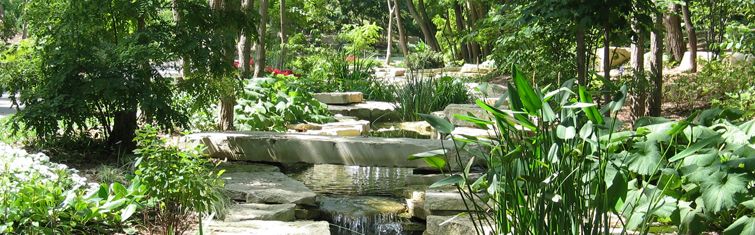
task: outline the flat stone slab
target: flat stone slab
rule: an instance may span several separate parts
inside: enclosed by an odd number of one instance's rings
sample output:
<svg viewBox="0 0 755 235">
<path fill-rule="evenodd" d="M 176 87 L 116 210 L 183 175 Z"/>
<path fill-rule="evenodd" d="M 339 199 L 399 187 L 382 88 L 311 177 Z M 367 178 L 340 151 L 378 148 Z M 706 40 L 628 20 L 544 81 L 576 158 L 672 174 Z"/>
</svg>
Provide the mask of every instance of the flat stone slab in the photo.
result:
<svg viewBox="0 0 755 235">
<path fill-rule="evenodd" d="M 301 162 L 315 164 L 327 164 L 368 166 L 423 168 L 430 167 L 423 160 L 407 160 L 410 155 L 423 152 L 440 149 L 444 146 L 454 146 L 450 140 L 440 140 L 397 138 L 325 136 L 290 133 L 258 132 L 217 132 L 215 133 L 199 133 L 186 136 L 189 141 L 198 141 L 206 146 L 208 154 L 213 157 L 258 162 L 289 163 Z M 458 166 L 456 162 L 449 162 L 449 166 Z M 451 157 L 456 153 L 449 153 Z"/>
<path fill-rule="evenodd" d="M 333 114 L 339 114 L 345 116 L 352 116 L 362 120 L 367 120 L 371 122 L 375 122 L 380 121 L 380 122 L 397 121 L 401 118 L 396 110 L 396 106 L 394 103 L 375 101 L 365 101 L 367 102 L 347 105 L 328 105 L 328 110 Z"/>
<path fill-rule="evenodd" d="M 229 209 L 229 213 L 224 220 L 227 222 L 234 222 L 252 220 L 264 220 L 287 221 L 293 221 L 295 218 L 295 212 L 296 204 L 265 204 L 251 203 L 249 204 L 238 204 L 232 205 Z"/>
<path fill-rule="evenodd" d="M 251 220 L 246 221 L 234 222 L 228 222 L 216 221 L 208 225 L 208 232 L 204 234 L 219 235 L 325 235 L 330 234 L 329 223 L 325 221 L 293 221 L 289 222 L 277 221 Z"/>
<path fill-rule="evenodd" d="M 470 234 L 476 234 L 476 232 L 474 224 L 468 215 L 456 216 L 441 216 L 431 215 L 427 216 L 426 225 L 426 231 L 422 234 L 429 235 L 447 235 Z M 483 234 L 492 234 L 492 230 L 489 226 L 484 226 L 483 230 Z"/>
<path fill-rule="evenodd" d="M 469 116 L 470 112 L 474 117 L 486 120 L 490 120 L 490 115 L 476 104 L 450 104 L 445 108 L 443 112 L 446 118 L 448 118 L 450 122 L 456 126 L 469 127 L 475 127 L 475 125 L 469 122 L 461 120 L 454 118 L 455 113 L 456 114 Z"/>
<path fill-rule="evenodd" d="M 300 182 L 295 180 L 280 172 L 230 172 L 221 176 L 225 181 L 225 188 L 230 198 L 234 200 L 243 201 L 250 203 L 268 203 L 285 204 L 316 205 L 315 200 L 316 194 Z"/>
<path fill-rule="evenodd" d="M 446 214 L 446 212 L 454 212 L 454 214 L 458 212 L 467 211 L 467 208 L 459 192 L 454 189 L 452 190 L 426 190 L 425 195 L 424 208 L 432 214 L 436 214 L 435 212 Z M 485 203 L 476 198 L 476 204 L 480 205 L 481 207 L 486 208 Z M 473 207 L 470 203 L 470 209 L 473 209 Z"/>
<path fill-rule="evenodd" d="M 236 162 L 224 162 L 217 167 L 220 169 L 225 170 L 225 174 L 237 172 L 280 172 L 280 168 L 276 166 L 267 164 L 252 163 Z"/>
<path fill-rule="evenodd" d="M 313 93 L 313 97 L 319 101 L 326 104 L 347 104 L 360 103 L 364 101 L 363 94 L 362 92 L 330 92 L 326 93 Z"/>
</svg>

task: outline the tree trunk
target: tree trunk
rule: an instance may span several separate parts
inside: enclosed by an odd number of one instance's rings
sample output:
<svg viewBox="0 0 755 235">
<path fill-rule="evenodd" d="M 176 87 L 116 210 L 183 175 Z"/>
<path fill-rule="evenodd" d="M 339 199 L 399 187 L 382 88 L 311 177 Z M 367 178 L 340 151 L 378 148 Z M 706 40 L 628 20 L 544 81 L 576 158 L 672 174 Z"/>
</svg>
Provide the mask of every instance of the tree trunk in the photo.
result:
<svg viewBox="0 0 755 235">
<path fill-rule="evenodd" d="M 671 4 L 669 7 L 669 12 L 664 18 L 663 22 L 667 33 L 666 36 L 666 43 L 668 44 L 668 48 L 669 52 L 673 55 L 674 60 L 681 61 L 683 57 L 684 53 L 684 44 L 682 35 L 681 24 L 681 19 L 678 14 L 679 10 L 679 4 Z"/>
<path fill-rule="evenodd" d="M 471 28 L 475 25 L 478 19 L 478 17 L 474 6 L 471 1 L 467 1 L 467 11 L 469 14 L 467 25 Z M 480 48 L 477 42 L 471 41 L 469 44 L 470 49 L 469 50 L 470 52 L 471 62 L 479 64 L 480 60 Z"/>
<path fill-rule="evenodd" d="M 436 51 L 441 52 L 441 49 L 438 40 L 436 36 L 437 32 L 437 28 L 436 27 L 432 21 L 432 18 L 429 17 L 427 13 L 426 8 L 424 1 L 425 0 L 418 0 L 418 4 L 417 6 L 418 12 L 423 20 L 423 22 L 430 31 L 431 38 L 433 41 L 434 46 Z"/>
<path fill-rule="evenodd" d="M 286 6 L 285 4 L 286 0 L 279 0 L 280 2 L 279 16 L 280 20 L 280 33 L 279 35 L 281 43 L 280 44 L 280 51 L 277 66 L 281 69 L 285 68 L 285 58 L 286 52 L 287 38 L 285 30 L 286 18 L 286 11 L 285 13 Z"/>
<path fill-rule="evenodd" d="M 429 24 L 426 23 L 426 19 L 424 19 L 416 9 L 412 1 L 413 0 L 404 0 L 407 4 L 410 14 L 414 19 L 418 26 L 420 26 L 421 31 L 422 31 L 425 42 L 431 49 L 440 53 L 440 49 L 437 43 L 436 37 L 429 27 Z"/>
<path fill-rule="evenodd" d="M 252 28 L 247 25 L 243 25 L 241 28 L 240 33 L 237 49 L 238 53 L 239 69 L 241 73 L 241 78 L 247 78 L 250 70 L 249 66 L 251 46 L 251 41 L 249 37 L 249 29 Z M 251 8 L 252 0 L 241 0 L 241 8 L 242 14 L 251 14 Z"/>
<path fill-rule="evenodd" d="M 693 25 L 691 18 L 691 13 L 689 9 L 689 4 L 691 4 L 691 1 L 687 0 L 685 5 L 682 8 L 685 26 L 688 36 L 688 47 L 690 54 L 691 72 L 697 72 L 697 39 L 696 32 Z"/>
<path fill-rule="evenodd" d="M 584 26 L 577 19 L 576 32 L 576 46 L 577 44 L 576 50 L 577 56 L 576 54 L 577 64 L 577 76 L 579 85 L 587 86 L 587 73 L 586 58 L 585 31 Z"/>
<path fill-rule="evenodd" d="M 258 31 L 257 40 L 255 48 L 255 67 L 253 76 L 258 77 L 262 75 L 264 71 L 265 67 L 265 46 L 266 26 L 268 19 L 268 0 L 259 0 L 259 16 Z"/>
<path fill-rule="evenodd" d="M 635 120 L 646 115 L 647 103 L 647 81 L 645 77 L 644 62 L 644 31 L 640 25 L 638 25 L 638 21 L 636 18 L 632 23 L 632 28 L 636 36 L 636 37 L 631 46 L 631 64 L 636 86 L 632 89 L 633 93 L 630 97 L 632 115 L 632 119 Z"/>
<path fill-rule="evenodd" d="M 402 22 L 400 10 L 400 6 L 398 2 L 398 0 L 391 0 L 393 1 L 393 5 L 395 8 L 394 12 L 396 21 L 396 26 L 398 30 L 399 36 L 399 46 L 401 50 L 404 57 L 408 56 L 409 52 L 408 47 L 406 35 L 404 26 Z"/>
<path fill-rule="evenodd" d="M 390 65 L 391 61 L 392 40 L 393 22 L 393 14 L 395 10 L 395 9 L 391 4 L 391 0 L 385 0 L 387 1 L 388 11 L 388 20 L 387 35 L 386 39 L 387 43 L 386 57 L 384 62 L 386 65 Z"/>
<path fill-rule="evenodd" d="M 225 131 L 232 130 L 235 128 L 233 127 L 234 117 L 233 108 L 235 104 L 235 93 L 231 90 L 224 94 L 221 94 L 220 104 L 218 116 L 218 129 Z M 219 14 L 226 6 L 223 0 L 210 0 L 210 7 L 214 14 Z M 239 61 L 239 66 L 243 69 L 245 65 L 245 61 Z M 232 54 L 226 54 L 230 52 L 226 52 L 222 57 L 226 58 L 229 56 L 232 57 Z M 243 29 L 242 34 L 243 36 Z"/>
<path fill-rule="evenodd" d="M 455 22 L 457 30 L 459 34 L 459 35 L 463 35 L 465 31 L 464 19 L 462 7 L 458 2 L 454 1 L 453 4 L 455 18 Z M 467 62 L 471 62 L 470 54 L 468 46 L 464 41 L 463 39 L 459 40 L 461 54 L 464 61 Z"/>
<path fill-rule="evenodd" d="M 2 2 L 0 2 L 0 26 L 5 26 L 4 19 L 4 8 Z"/>
<path fill-rule="evenodd" d="M 661 114 L 663 78 L 663 46 L 662 23 L 661 25 L 662 18 L 660 13 L 656 13 L 655 20 L 655 24 L 650 36 L 651 44 L 651 51 L 653 55 L 651 58 L 651 67 L 652 93 L 649 102 L 649 116 L 660 116 Z"/>
<path fill-rule="evenodd" d="M 612 59 L 610 47 L 610 27 L 608 22 L 605 22 L 604 29 L 604 39 L 603 62 L 604 78 L 610 80 L 611 60 Z"/>
<path fill-rule="evenodd" d="M 116 111 L 113 121 L 113 128 L 108 141 L 110 145 L 116 146 L 121 150 L 128 152 L 136 148 L 136 146 L 133 140 L 134 139 L 136 130 L 138 126 L 137 121 L 137 113 L 136 109 L 128 109 L 130 110 Z"/>
</svg>

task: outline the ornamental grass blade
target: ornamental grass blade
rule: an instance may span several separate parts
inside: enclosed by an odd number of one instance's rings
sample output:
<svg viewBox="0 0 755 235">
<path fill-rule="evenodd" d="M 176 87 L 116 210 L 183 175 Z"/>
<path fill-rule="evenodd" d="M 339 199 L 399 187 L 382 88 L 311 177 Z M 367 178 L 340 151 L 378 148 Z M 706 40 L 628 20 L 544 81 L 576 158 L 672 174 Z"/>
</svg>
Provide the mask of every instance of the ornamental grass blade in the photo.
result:
<svg viewBox="0 0 755 235">
<path fill-rule="evenodd" d="M 450 185 L 456 185 L 460 184 L 464 182 L 464 178 L 462 176 L 458 175 L 452 175 L 448 177 L 436 182 L 429 186 L 429 188 L 436 188 L 445 186 Z"/>
<path fill-rule="evenodd" d="M 604 124 L 603 123 L 603 118 L 597 108 L 593 106 L 594 107 L 586 107 L 582 108 L 582 109 L 589 120 L 598 125 Z M 591 95 L 589 94 L 584 86 L 580 85 L 579 88 L 579 101 L 583 103 L 593 103 L 593 101 Z"/>
<path fill-rule="evenodd" d="M 535 91 L 532 86 L 524 77 L 523 73 L 516 68 L 516 66 L 512 66 L 512 73 L 515 85 L 517 89 L 517 93 L 525 110 L 532 115 L 538 115 L 539 110 L 542 108 L 542 102 L 541 98 Z"/>
<path fill-rule="evenodd" d="M 454 125 L 450 122 L 444 118 L 441 118 L 433 115 L 425 114 L 419 114 L 419 116 L 423 118 L 426 121 L 434 128 L 443 134 L 450 134 L 452 133 L 454 129 Z"/>
</svg>

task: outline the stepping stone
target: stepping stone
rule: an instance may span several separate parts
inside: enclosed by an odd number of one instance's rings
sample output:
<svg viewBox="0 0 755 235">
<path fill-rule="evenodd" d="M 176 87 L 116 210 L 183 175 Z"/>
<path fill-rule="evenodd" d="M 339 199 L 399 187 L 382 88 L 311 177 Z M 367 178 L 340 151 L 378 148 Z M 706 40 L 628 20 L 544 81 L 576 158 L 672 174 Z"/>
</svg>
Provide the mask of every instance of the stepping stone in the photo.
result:
<svg viewBox="0 0 755 235">
<path fill-rule="evenodd" d="M 234 222 L 252 220 L 264 220 L 287 221 L 293 221 L 295 218 L 295 214 L 296 204 L 263 204 L 251 203 L 249 204 L 238 204 L 230 206 L 229 212 L 225 219 L 226 222 Z"/>
<path fill-rule="evenodd" d="M 365 101 L 367 102 L 347 105 L 328 105 L 328 111 L 335 115 L 338 114 L 345 116 L 352 116 L 362 120 L 367 120 L 374 123 L 378 121 L 382 122 L 399 121 L 400 117 L 396 109 L 396 104 L 387 102 L 373 101 Z"/>
<path fill-rule="evenodd" d="M 280 172 L 230 172 L 221 176 L 226 181 L 225 188 L 231 199 L 251 203 L 289 204 L 310 205 L 314 207 L 316 194 L 308 188 L 301 182 L 295 180 Z"/>
<path fill-rule="evenodd" d="M 364 101 L 363 94 L 360 92 L 331 92 L 327 93 L 313 93 L 314 98 L 325 104 L 347 104 L 360 103 Z"/>
<path fill-rule="evenodd" d="M 252 220 L 247 221 L 233 222 L 222 222 L 218 221 L 210 223 L 206 230 L 210 230 L 204 234 L 218 235 L 301 235 L 317 235 L 330 234 L 329 223 L 325 221 L 294 221 L 290 222 L 276 221 Z"/>
</svg>

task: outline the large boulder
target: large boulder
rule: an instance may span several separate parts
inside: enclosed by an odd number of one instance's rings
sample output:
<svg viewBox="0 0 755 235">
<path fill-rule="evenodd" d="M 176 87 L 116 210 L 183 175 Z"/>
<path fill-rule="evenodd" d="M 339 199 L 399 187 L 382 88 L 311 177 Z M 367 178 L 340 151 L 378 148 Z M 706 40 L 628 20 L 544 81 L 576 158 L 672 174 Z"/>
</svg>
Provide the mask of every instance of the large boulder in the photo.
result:
<svg viewBox="0 0 755 235">
<path fill-rule="evenodd" d="M 679 65 L 678 67 L 678 71 L 682 72 L 686 72 L 691 70 L 692 66 L 691 57 L 691 53 L 688 51 L 686 51 L 683 56 L 682 60 Z M 716 56 L 715 53 L 711 52 L 702 51 L 698 51 L 697 54 L 697 61 L 698 65 L 703 61 L 709 61 L 713 60 Z"/>
<path fill-rule="evenodd" d="M 628 48 L 618 47 L 610 47 L 609 52 L 611 57 L 610 60 L 610 65 L 612 69 L 627 62 L 630 60 L 631 56 L 630 50 Z M 598 71 L 604 71 L 603 65 L 604 57 L 604 48 L 598 48 L 595 52 L 596 57 L 595 60 L 595 66 Z"/>
<path fill-rule="evenodd" d="M 408 222 L 408 219 L 400 217 L 399 214 L 405 212 L 406 208 L 403 204 L 390 198 L 380 197 L 359 196 L 357 197 L 326 197 L 320 198 L 320 209 L 329 221 L 337 226 L 337 234 L 347 233 L 370 234 L 403 234 L 404 228 L 404 222 Z"/>
</svg>

